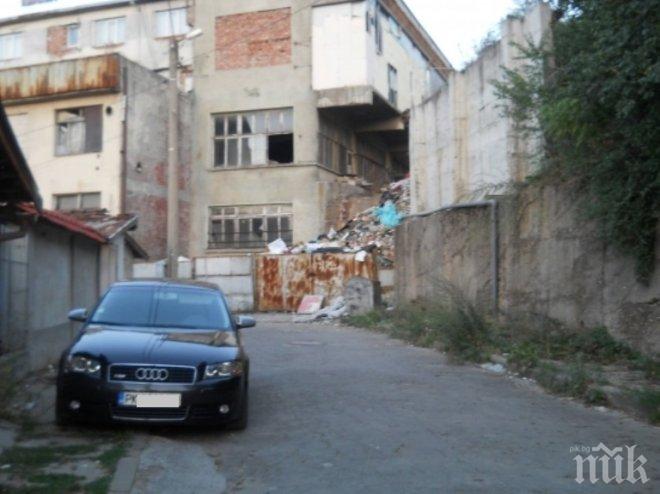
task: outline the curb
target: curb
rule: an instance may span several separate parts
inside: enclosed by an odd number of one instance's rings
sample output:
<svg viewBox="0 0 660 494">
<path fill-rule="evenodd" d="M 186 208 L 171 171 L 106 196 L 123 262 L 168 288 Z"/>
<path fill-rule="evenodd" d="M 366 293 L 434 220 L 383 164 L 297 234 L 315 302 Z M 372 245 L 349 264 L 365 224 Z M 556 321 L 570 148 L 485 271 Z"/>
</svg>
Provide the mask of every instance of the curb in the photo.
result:
<svg viewBox="0 0 660 494">
<path fill-rule="evenodd" d="M 108 490 L 108 494 L 129 494 L 133 486 L 138 471 L 140 460 L 140 453 L 144 446 L 144 441 L 142 437 L 134 439 L 130 449 L 129 455 L 119 460 L 114 474 Z"/>
</svg>

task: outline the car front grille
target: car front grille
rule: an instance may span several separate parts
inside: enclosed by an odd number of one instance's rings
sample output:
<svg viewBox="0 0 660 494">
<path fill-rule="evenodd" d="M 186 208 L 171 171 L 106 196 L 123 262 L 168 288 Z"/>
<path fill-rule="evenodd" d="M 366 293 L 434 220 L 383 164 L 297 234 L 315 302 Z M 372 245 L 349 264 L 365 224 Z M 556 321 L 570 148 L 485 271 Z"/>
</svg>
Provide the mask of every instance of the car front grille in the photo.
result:
<svg viewBox="0 0 660 494">
<path fill-rule="evenodd" d="M 112 364 L 109 369 L 108 380 L 115 382 L 133 382 L 155 384 L 161 383 L 172 384 L 189 384 L 195 382 L 196 368 L 188 366 L 156 365 L 150 364 L 146 365 L 132 364 Z"/>
<path fill-rule="evenodd" d="M 111 406 L 111 415 L 113 419 L 124 420 L 130 420 L 175 421 L 183 420 L 187 417 L 188 407 L 172 408 L 141 408 L 127 407 Z"/>
</svg>

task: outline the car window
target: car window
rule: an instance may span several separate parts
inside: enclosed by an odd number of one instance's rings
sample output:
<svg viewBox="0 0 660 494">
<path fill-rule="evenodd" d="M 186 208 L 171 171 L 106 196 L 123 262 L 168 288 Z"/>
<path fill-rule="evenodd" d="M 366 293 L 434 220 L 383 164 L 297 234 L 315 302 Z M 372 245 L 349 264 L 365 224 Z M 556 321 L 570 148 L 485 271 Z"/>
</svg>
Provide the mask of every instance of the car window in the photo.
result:
<svg viewBox="0 0 660 494">
<path fill-rule="evenodd" d="M 155 294 L 155 304 L 153 324 L 157 326 L 208 329 L 224 329 L 230 326 L 229 317 L 219 293 L 207 290 L 200 290 L 192 288 L 170 288 L 166 287 L 158 290 Z"/>
<path fill-rule="evenodd" d="M 142 326 L 150 324 L 150 315 L 154 294 L 154 287 L 146 286 L 127 286 L 112 288 L 104 297 L 91 318 L 90 322 L 123 325 L 136 325 Z"/>
<path fill-rule="evenodd" d="M 132 325 L 146 327 L 159 327 L 189 329 L 230 329 L 231 325 L 229 313 L 220 294 L 216 292 L 192 287 L 119 286 L 110 290 L 103 299 L 91 318 L 91 322 L 120 325 Z"/>
</svg>

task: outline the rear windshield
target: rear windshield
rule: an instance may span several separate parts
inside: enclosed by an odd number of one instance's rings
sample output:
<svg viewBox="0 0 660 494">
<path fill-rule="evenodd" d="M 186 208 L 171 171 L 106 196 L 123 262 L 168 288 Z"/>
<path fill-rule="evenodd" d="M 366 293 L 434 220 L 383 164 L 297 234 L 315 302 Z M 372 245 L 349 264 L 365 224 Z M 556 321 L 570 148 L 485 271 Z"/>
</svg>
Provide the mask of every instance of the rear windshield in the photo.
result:
<svg viewBox="0 0 660 494">
<path fill-rule="evenodd" d="M 231 329 L 230 317 L 222 297 L 217 292 L 193 287 L 145 286 L 118 286 L 110 290 L 101 301 L 89 321 L 94 323 L 127 326 L 194 329 L 209 329 L 224 330 Z"/>
</svg>

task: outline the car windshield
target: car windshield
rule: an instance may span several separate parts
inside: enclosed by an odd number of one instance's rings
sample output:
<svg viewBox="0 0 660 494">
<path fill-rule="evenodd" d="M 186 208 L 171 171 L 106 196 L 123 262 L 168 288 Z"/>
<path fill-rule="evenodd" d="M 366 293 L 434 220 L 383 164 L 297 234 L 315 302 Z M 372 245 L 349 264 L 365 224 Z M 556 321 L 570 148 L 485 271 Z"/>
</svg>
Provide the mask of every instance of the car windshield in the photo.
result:
<svg viewBox="0 0 660 494">
<path fill-rule="evenodd" d="M 131 326 L 166 328 L 226 330 L 231 328 L 229 313 L 220 294 L 215 291 L 192 287 L 152 286 L 119 286 L 111 289 L 101 301 L 90 320 L 91 323 Z"/>
</svg>

